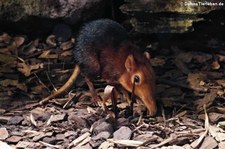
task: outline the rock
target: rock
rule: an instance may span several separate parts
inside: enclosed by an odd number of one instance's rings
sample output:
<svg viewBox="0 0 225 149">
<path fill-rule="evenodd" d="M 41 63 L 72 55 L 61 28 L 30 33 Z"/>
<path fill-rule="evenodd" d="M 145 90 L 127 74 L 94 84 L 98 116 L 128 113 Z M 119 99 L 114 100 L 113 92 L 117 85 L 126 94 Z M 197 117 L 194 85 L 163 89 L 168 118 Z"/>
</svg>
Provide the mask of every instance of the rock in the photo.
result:
<svg viewBox="0 0 225 149">
<path fill-rule="evenodd" d="M 23 137 L 17 136 L 12 136 L 6 139 L 7 142 L 15 143 L 19 142 L 22 138 Z"/>
<path fill-rule="evenodd" d="M 131 138 L 132 132 L 130 128 L 128 127 L 122 126 L 122 127 L 113 133 L 113 138 L 119 140 L 129 140 Z"/>
<path fill-rule="evenodd" d="M 43 137 L 43 142 L 45 142 L 51 144 L 55 144 L 56 142 L 56 138 L 54 137 L 45 137 L 44 139 Z"/>
<path fill-rule="evenodd" d="M 6 128 L 0 128 L 0 140 L 4 140 L 9 137 L 9 136 L 8 132 Z"/>
<path fill-rule="evenodd" d="M 44 108 L 38 107 L 34 109 L 31 111 L 32 116 L 33 115 L 36 121 L 37 120 L 46 121 L 50 118 L 51 114 L 50 111 L 46 111 L 46 109 Z"/>
<path fill-rule="evenodd" d="M 64 140 L 65 139 L 65 135 L 63 134 L 57 134 L 56 136 L 56 140 L 59 141 L 60 140 Z"/>
<path fill-rule="evenodd" d="M 8 122 L 8 124 L 14 124 L 12 125 L 18 124 L 22 122 L 24 118 L 20 116 L 14 116 L 10 118 Z"/>
<path fill-rule="evenodd" d="M 122 126 L 128 126 L 129 124 L 129 123 L 128 119 L 124 118 L 118 118 L 116 122 L 116 126 L 118 129 Z"/>
<path fill-rule="evenodd" d="M 41 0 L 16 0 L 12 1 L 4 1 L 4 3 L 0 3 L 1 10 L 0 13 L 0 20 L 6 20 L 15 22 L 24 19 L 29 16 L 34 16 L 39 17 L 56 19 L 57 18 L 66 18 L 68 23 L 69 22 L 73 24 L 80 20 L 89 18 L 93 16 L 99 16 L 100 14 L 104 14 L 105 7 L 107 3 L 110 3 L 108 1 L 102 0 L 91 0 L 93 1 L 87 0 L 49 0 L 45 1 Z"/>
<path fill-rule="evenodd" d="M 13 131 L 9 134 L 17 136 L 24 136 L 25 134 L 25 132 L 19 131 Z"/>
<path fill-rule="evenodd" d="M 53 119 L 52 117 L 51 122 L 56 122 L 64 120 L 64 119 L 66 115 L 64 112 L 63 114 L 53 115 Z"/>
<path fill-rule="evenodd" d="M 100 120 L 99 120 L 93 124 L 93 129 L 94 133 L 98 134 L 99 133 L 105 131 L 109 132 L 111 135 L 113 131 L 113 129 L 112 125 L 106 122 L 102 119 Z"/>
<path fill-rule="evenodd" d="M 199 5 L 201 6 L 192 5 L 188 5 L 188 3 L 199 3 L 194 0 L 188 0 L 190 1 L 182 0 L 173 0 L 169 1 L 159 0 L 125 0 L 126 3 L 121 6 L 120 8 L 123 13 L 128 15 L 131 19 L 130 21 L 132 26 L 134 27 L 135 31 L 142 33 L 181 33 L 189 31 L 193 31 L 193 22 L 198 22 L 204 20 L 201 14 L 207 14 L 214 10 L 219 10 L 225 8 L 222 6 L 207 6 Z"/>
<path fill-rule="evenodd" d="M 88 125 L 85 119 L 81 118 L 81 117 L 74 114 L 69 114 L 68 120 L 69 122 L 70 123 L 74 125 L 76 125 L 74 126 L 80 128 L 84 128 L 88 127 Z"/>
</svg>

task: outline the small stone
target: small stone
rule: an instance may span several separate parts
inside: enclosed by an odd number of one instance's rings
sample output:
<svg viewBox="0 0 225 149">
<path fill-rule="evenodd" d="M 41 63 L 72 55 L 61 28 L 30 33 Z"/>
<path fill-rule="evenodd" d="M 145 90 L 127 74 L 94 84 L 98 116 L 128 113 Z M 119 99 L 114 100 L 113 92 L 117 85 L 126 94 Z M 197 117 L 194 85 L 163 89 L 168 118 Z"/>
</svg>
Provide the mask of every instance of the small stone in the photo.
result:
<svg viewBox="0 0 225 149">
<path fill-rule="evenodd" d="M 19 142 L 22 138 L 23 137 L 17 136 L 12 136 L 6 139 L 7 142 L 15 143 Z"/>
<path fill-rule="evenodd" d="M 8 132 L 6 128 L 0 128 L 0 140 L 4 140 L 9 137 L 9 136 Z"/>
<path fill-rule="evenodd" d="M 24 119 L 23 117 L 19 116 L 14 116 L 10 118 L 8 122 L 8 124 L 13 124 L 13 125 L 21 123 Z"/>
<path fill-rule="evenodd" d="M 94 131 L 95 133 L 99 133 L 103 131 L 107 131 L 111 134 L 113 132 L 113 128 L 112 125 L 106 122 L 103 122 L 101 123 L 94 128 Z"/>
<path fill-rule="evenodd" d="M 51 122 L 56 122 L 61 121 L 65 119 L 66 114 L 65 113 L 63 114 L 53 115 L 53 119 L 52 117 Z"/>
<path fill-rule="evenodd" d="M 122 126 L 122 127 L 113 133 L 113 138 L 119 140 L 129 140 L 131 138 L 132 132 L 130 128 L 125 126 Z"/>
<path fill-rule="evenodd" d="M 85 119 L 82 118 L 76 115 L 72 114 L 68 116 L 68 121 L 77 127 L 85 128 L 89 126 L 88 125 Z"/>
<path fill-rule="evenodd" d="M 44 139 L 43 137 L 43 142 L 48 143 L 54 145 L 56 142 L 56 138 L 54 137 L 45 137 Z"/>
<path fill-rule="evenodd" d="M 116 125 L 118 129 L 123 126 L 128 126 L 129 124 L 129 123 L 128 119 L 124 118 L 119 118 L 116 123 Z"/>
<path fill-rule="evenodd" d="M 25 132 L 13 131 L 9 134 L 17 136 L 24 136 L 25 134 Z"/>
<path fill-rule="evenodd" d="M 60 140 L 64 140 L 65 139 L 65 135 L 63 134 L 57 134 L 56 136 L 56 140 L 59 141 Z"/>
</svg>

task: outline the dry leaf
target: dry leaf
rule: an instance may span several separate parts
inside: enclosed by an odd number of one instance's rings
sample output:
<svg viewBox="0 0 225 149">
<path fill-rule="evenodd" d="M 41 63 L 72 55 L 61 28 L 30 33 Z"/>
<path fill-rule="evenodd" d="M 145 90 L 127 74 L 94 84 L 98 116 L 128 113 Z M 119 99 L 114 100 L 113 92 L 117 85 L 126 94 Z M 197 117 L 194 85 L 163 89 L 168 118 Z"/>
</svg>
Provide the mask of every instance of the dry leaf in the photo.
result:
<svg viewBox="0 0 225 149">
<path fill-rule="evenodd" d="M 33 41 L 27 44 L 28 45 L 23 46 L 21 50 L 22 50 L 22 54 L 25 55 L 29 56 L 31 54 L 35 53 L 36 49 L 37 50 L 35 41 Z"/>
<path fill-rule="evenodd" d="M 0 128 L 0 140 L 4 140 L 9 137 L 9 134 L 6 128 Z"/>
<path fill-rule="evenodd" d="M 17 48 L 21 46 L 24 42 L 25 40 L 25 38 L 21 36 L 19 37 L 20 36 L 16 37 L 15 36 L 14 40 L 17 47 Z"/>
<path fill-rule="evenodd" d="M 88 132 L 85 133 L 77 138 L 69 144 L 69 147 L 74 146 L 76 146 L 82 141 L 89 137 L 90 137 L 91 134 Z"/>
<path fill-rule="evenodd" d="M 17 57 L 13 55 L 7 54 L 0 52 L 0 62 L 5 63 L 11 63 L 17 60 Z"/>
<path fill-rule="evenodd" d="M 57 54 L 51 54 L 51 51 L 53 50 L 45 50 L 47 51 L 43 51 L 42 54 L 37 58 L 51 59 L 55 59 L 59 57 L 59 55 Z"/>
<path fill-rule="evenodd" d="M 50 54 L 51 50 L 45 50 L 47 51 L 43 51 L 42 54 L 37 58 L 48 58 L 48 57 Z"/>
<path fill-rule="evenodd" d="M 211 67 L 213 70 L 217 70 L 220 69 L 220 65 L 218 61 L 214 61 L 213 63 L 212 61 Z"/>
<path fill-rule="evenodd" d="M 206 90 L 209 90 L 205 87 L 201 86 L 201 83 L 199 82 L 203 81 L 204 83 L 207 78 L 207 75 L 200 72 L 201 73 L 189 73 L 188 76 L 187 81 L 189 84 L 190 88 L 192 88 L 196 90 L 208 91 Z"/>
<path fill-rule="evenodd" d="M 107 85 L 104 90 L 104 92 L 103 99 L 107 100 L 108 99 L 111 97 L 112 92 L 114 88 L 114 86 L 108 85 Z"/>
<path fill-rule="evenodd" d="M 43 63 L 31 65 L 27 65 L 26 63 L 18 63 L 18 71 L 19 71 L 25 75 L 26 76 L 30 76 L 31 75 L 31 71 L 34 70 L 41 69 L 45 66 L 44 65 Z"/>
<path fill-rule="evenodd" d="M 66 41 L 68 42 L 64 42 L 60 45 L 60 49 L 64 50 L 63 51 L 71 49 L 73 47 L 73 43 L 70 41 Z"/>
<path fill-rule="evenodd" d="M 205 105 L 207 106 L 205 107 L 210 107 L 208 106 L 212 105 L 213 102 L 217 96 L 217 93 L 213 91 L 209 92 L 211 93 L 206 93 L 204 97 L 204 98 L 196 100 L 195 103 L 196 104 L 199 111 L 201 111 L 204 104 Z"/>
<path fill-rule="evenodd" d="M 35 126 L 37 126 L 37 122 L 36 122 L 32 113 L 31 112 L 30 117 L 31 123 Z"/>
<path fill-rule="evenodd" d="M 53 115 L 51 115 L 46 124 L 48 127 L 51 123 L 53 118 Z"/>
<path fill-rule="evenodd" d="M 91 141 L 92 138 L 89 136 L 86 138 L 75 147 L 80 147 L 86 144 Z"/>
<path fill-rule="evenodd" d="M 27 92 L 27 86 L 23 83 L 19 83 L 18 80 L 5 79 L 0 81 L 0 85 L 4 87 L 12 86 L 16 86 L 15 87 L 20 89 L 26 92 Z"/>
<path fill-rule="evenodd" d="M 38 141 L 41 143 L 48 148 L 48 147 L 51 148 L 56 148 L 58 149 L 63 148 L 59 145 L 53 145 L 42 141 Z"/>
<path fill-rule="evenodd" d="M 73 55 L 72 50 L 68 50 L 70 51 L 63 51 L 60 55 L 61 57 L 65 57 L 72 56 Z"/>
<path fill-rule="evenodd" d="M 219 60 L 218 58 L 219 62 L 225 62 L 225 56 L 223 55 L 218 55 Z"/>
<path fill-rule="evenodd" d="M 56 46 L 57 44 L 56 43 L 56 39 L 55 35 L 51 35 L 47 37 L 46 42 L 48 45 L 52 46 Z"/>
<path fill-rule="evenodd" d="M 126 146 L 133 147 L 137 147 L 143 144 L 145 142 L 140 141 L 130 140 L 121 140 L 107 139 L 109 141 L 119 145 L 125 146 L 128 147 Z"/>
<path fill-rule="evenodd" d="M 225 115 L 223 114 L 212 112 L 210 113 L 209 114 L 209 118 L 212 123 L 216 123 L 219 119 L 225 119 Z"/>
<path fill-rule="evenodd" d="M 221 142 L 225 140 L 225 131 L 222 129 L 218 127 L 214 126 L 209 125 L 211 126 L 209 126 L 209 131 L 210 135 L 216 139 L 217 141 Z"/>
<path fill-rule="evenodd" d="M 207 136 L 204 140 L 200 148 L 198 149 L 213 149 L 217 147 L 218 143 L 211 137 Z"/>
<path fill-rule="evenodd" d="M 87 108 L 87 112 L 90 113 L 91 113 L 95 114 L 96 112 L 97 111 L 92 108 L 88 106 Z"/>
<path fill-rule="evenodd" d="M 114 143 L 107 141 L 103 142 L 99 147 L 99 149 L 114 149 Z"/>
</svg>

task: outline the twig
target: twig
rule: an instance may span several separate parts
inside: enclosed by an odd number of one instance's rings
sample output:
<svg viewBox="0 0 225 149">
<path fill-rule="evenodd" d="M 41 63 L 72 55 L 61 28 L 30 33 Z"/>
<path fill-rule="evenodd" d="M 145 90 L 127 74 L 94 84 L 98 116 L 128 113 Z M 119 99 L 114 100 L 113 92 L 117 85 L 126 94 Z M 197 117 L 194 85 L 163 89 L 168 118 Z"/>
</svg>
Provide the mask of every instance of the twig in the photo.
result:
<svg viewBox="0 0 225 149">
<path fill-rule="evenodd" d="M 40 143 L 46 146 L 53 148 L 62 148 L 58 145 L 54 145 L 41 141 L 39 141 Z"/>
<path fill-rule="evenodd" d="M 160 143 L 150 147 L 153 148 L 158 148 L 168 143 L 173 142 L 177 140 L 179 139 L 177 138 L 185 137 L 189 137 L 194 135 L 192 134 L 181 134 L 177 135 L 171 136 Z"/>
<path fill-rule="evenodd" d="M 149 125 L 143 122 L 140 126 L 136 127 L 132 132 L 134 132 L 138 130 L 144 126 L 147 128 L 149 127 Z"/>
<path fill-rule="evenodd" d="M 206 106 L 204 103 L 203 109 L 204 107 L 205 117 L 205 131 L 198 139 L 196 143 L 190 145 L 194 148 L 198 148 L 207 134 L 209 130 L 209 120 L 206 110 Z"/>
<path fill-rule="evenodd" d="M 35 72 L 34 74 L 35 76 L 38 80 L 40 84 L 50 92 L 50 90 L 41 80 Z"/>
<path fill-rule="evenodd" d="M 162 115 L 164 123 L 165 124 L 166 124 L 166 120 L 165 111 L 162 105 L 159 107 L 161 107 Z"/>
<path fill-rule="evenodd" d="M 202 128 L 199 129 L 189 130 L 188 130 L 177 132 L 174 133 L 179 134 L 191 134 L 200 133 L 206 130 Z"/>
<path fill-rule="evenodd" d="M 57 90 L 50 78 L 47 72 L 45 70 L 45 73 L 47 77 L 47 78 L 55 91 L 57 91 Z"/>
</svg>

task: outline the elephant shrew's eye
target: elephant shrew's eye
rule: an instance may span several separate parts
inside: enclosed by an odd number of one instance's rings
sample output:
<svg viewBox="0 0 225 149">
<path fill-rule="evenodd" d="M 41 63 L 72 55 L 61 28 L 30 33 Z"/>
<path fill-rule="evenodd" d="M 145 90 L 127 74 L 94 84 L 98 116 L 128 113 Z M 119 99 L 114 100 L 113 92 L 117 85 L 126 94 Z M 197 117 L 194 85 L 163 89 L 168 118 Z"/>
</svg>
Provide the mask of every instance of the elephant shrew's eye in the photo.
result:
<svg viewBox="0 0 225 149">
<path fill-rule="evenodd" d="M 135 83 L 139 83 L 140 81 L 140 80 L 139 76 L 135 75 L 134 77 L 134 81 Z"/>
</svg>

